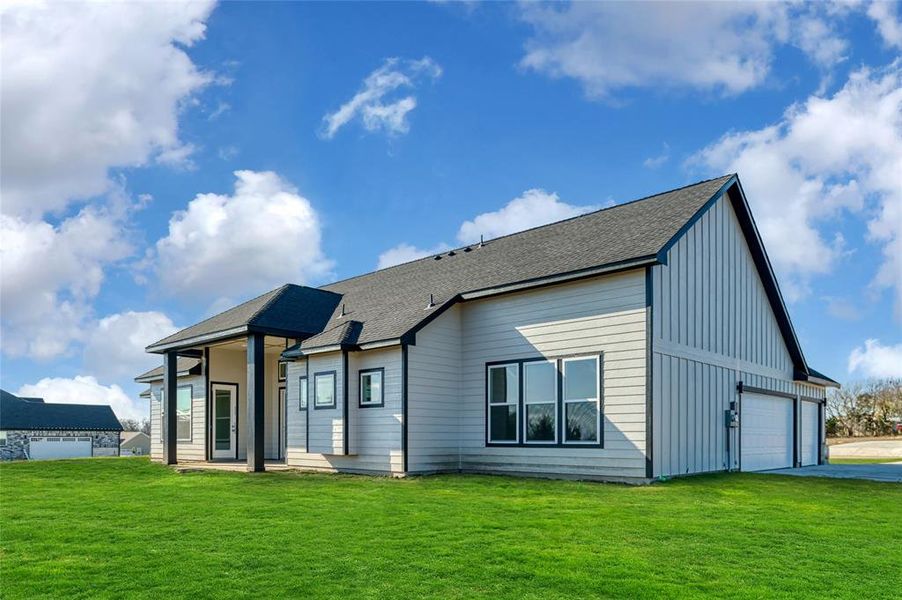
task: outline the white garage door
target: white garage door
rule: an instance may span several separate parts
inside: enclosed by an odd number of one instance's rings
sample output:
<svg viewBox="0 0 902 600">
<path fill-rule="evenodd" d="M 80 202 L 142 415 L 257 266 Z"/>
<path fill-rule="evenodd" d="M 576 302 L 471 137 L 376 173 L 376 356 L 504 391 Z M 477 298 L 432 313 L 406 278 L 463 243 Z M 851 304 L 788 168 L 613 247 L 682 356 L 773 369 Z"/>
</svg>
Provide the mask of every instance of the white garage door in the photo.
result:
<svg viewBox="0 0 902 600">
<path fill-rule="evenodd" d="M 90 437 L 31 437 L 29 447 L 29 455 L 32 460 L 56 459 L 63 458 L 88 457 L 92 456 L 92 442 Z"/>
<path fill-rule="evenodd" d="M 793 467 L 793 400 L 781 397 L 751 393 L 743 393 L 741 397 L 741 413 L 740 417 L 741 439 L 741 471 L 757 471 Z"/>
<path fill-rule="evenodd" d="M 813 402 L 801 401 L 801 462 L 803 466 L 818 464 L 819 434 L 819 405 Z"/>
</svg>

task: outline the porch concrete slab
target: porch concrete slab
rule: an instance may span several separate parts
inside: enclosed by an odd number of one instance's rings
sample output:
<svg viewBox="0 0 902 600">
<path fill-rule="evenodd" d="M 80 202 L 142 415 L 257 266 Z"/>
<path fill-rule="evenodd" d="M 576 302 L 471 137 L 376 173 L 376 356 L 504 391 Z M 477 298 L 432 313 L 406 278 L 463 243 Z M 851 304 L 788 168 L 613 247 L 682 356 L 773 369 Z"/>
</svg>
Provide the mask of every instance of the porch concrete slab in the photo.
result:
<svg viewBox="0 0 902 600">
<path fill-rule="evenodd" d="M 885 482 L 902 483 L 902 462 L 894 463 L 817 465 L 798 468 L 771 470 L 763 473 L 803 477 L 816 477 L 850 479 L 861 479 Z"/>
<path fill-rule="evenodd" d="M 902 459 L 902 439 L 897 440 L 871 440 L 843 443 L 829 446 L 828 451 L 829 456 L 835 458 L 885 458 L 889 459 L 896 458 Z"/>
<path fill-rule="evenodd" d="M 177 472 L 182 473 L 209 471 L 248 472 L 248 466 L 246 461 L 236 461 L 234 462 L 183 462 L 172 466 Z M 275 462 L 265 461 L 265 471 L 287 471 L 293 469 L 282 462 Z"/>
</svg>

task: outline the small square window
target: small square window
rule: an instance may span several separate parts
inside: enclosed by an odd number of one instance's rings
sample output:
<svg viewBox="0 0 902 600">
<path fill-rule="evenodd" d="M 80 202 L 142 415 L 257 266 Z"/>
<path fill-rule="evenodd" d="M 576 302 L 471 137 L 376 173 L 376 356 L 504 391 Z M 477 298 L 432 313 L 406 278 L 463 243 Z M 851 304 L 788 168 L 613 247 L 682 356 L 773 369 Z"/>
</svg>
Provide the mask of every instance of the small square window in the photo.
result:
<svg viewBox="0 0 902 600">
<path fill-rule="evenodd" d="M 287 362 L 278 362 L 278 381 L 283 382 L 281 381 L 286 381 L 287 375 Z"/>
<path fill-rule="evenodd" d="M 314 375 L 314 408 L 320 409 L 323 408 L 336 408 L 336 375 L 333 370 L 332 372 L 318 373 Z"/>
<path fill-rule="evenodd" d="M 384 387 L 383 383 L 384 375 L 384 369 L 369 369 L 360 371 L 359 384 L 359 403 L 361 407 L 374 406 L 384 406 Z"/>
</svg>

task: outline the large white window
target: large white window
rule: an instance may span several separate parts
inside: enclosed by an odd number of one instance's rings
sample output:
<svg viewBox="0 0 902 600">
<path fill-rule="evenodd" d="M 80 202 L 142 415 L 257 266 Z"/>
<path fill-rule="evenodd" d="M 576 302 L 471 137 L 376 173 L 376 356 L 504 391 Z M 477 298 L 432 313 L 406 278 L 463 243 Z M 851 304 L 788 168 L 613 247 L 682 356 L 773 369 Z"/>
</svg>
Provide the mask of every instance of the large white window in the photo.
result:
<svg viewBox="0 0 902 600">
<path fill-rule="evenodd" d="M 598 443 L 600 427 L 599 392 L 599 357 L 590 357 L 562 359 L 564 432 L 564 443 Z"/>
<path fill-rule="evenodd" d="M 519 404 L 519 363 L 491 366 L 488 370 L 488 437 L 490 442 L 499 443 L 515 443 L 519 441 L 518 430 Z"/>
<path fill-rule="evenodd" d="M 384 369 L 379 368 L 377 369 L 367 369 L 359 371 L 359 404 L 362 407 L 375 406 L 384 406 L 384 390 L 383 385 L 384 373 Z"/>
<path fill-rule="evenodd" d="M 553 361 L 536 361 L 523 363 L 524 379 L 523 401 L 524 405 L 524 438 L 527 443 L 553 443 L 557 441 L 557 364 Z"/>
<path fill-rule="evenodd" d="M 336 408 L 336 375 L 334 371 L 329 372 L 314 374 L 314 409 L 331 408 Z"/>
<path fill-rule="evenodd" d="M 192 438 L 192 401 L 193 389 L 191 385 L 177 387 L 177 441 L 190 441 Z"/>
</svg>

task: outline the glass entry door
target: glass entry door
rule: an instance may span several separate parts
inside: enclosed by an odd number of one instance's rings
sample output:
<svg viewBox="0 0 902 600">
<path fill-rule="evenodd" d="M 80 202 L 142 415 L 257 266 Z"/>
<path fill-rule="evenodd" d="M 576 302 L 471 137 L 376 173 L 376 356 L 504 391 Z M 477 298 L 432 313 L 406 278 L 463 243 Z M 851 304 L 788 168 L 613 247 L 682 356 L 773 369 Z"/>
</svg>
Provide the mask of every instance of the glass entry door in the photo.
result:
<svg viewBox="0 0 902 600">
<path fill-rule="evenodd" d="M 212 384 L 212 427 L 213 435 L 212 458 L 237 458 L 237 385 L 231 384 Z"/>
</svg>

